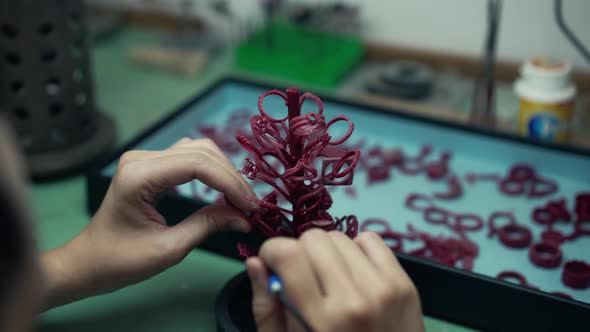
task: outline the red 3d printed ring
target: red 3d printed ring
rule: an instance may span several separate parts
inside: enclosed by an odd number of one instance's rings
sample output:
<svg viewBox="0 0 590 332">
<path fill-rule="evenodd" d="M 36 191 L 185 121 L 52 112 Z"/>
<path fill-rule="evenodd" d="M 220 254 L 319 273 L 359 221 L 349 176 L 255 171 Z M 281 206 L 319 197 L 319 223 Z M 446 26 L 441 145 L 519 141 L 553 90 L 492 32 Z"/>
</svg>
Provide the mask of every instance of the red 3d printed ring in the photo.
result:
<svg viewBox="0 0 590 332">
<path fill-rule="evenodd" d="M 530 230 L 525 226 L 517 224 L 508 224 L 503 226 L 498 229 L 498 234 L 501 242 L 506 246 L 512 248 L 524 248 L 529 246 L 532 241 L 532 234 Z"/>
<path fill-rule="evenodd" d="M 383 233 L 387 231 L 390 231 L 390 227 L 387 221 L 383 219 L 373 218 L 365 221 L 361 224 L 360 229 L 362 232 L 367 231 L 372 231 L 378 233 Z"/>
<path fill-rule="evenodd" d="M 564 235 L 560 231 L 552 229 L 547 229 L 541 233 L 541 237 L 543 241 L 543 242 L 547 242 L 554 243 L 558 245 L 562 243 L 566 240 L 566 236 Z"/>
<path fill-rule="evenodd" d="M 504 179 L 499 182 L 499 185 L 500 191 L 506 195 L 511 196 L 520 195 L 524 193 L 525 191 L 526 182 L 522 182 L 513 180 L 511 179 Z"/>
<path fill-rule="evenodd" d="M 560 265 L 562 260 L 562 252 L 558 245 L 550 242 L 543 242 L 532 245 L 529 250 L 529 257 L 532 262 L 536 265 L 543 268 L 554 268 Z"/>
<path fill-rule="evenodd" d="M 455 226 L 456 230 L 460 232 L 469 231 L 478 231 L 482 229 L 484 225 L 484 221 L 480 216 L 469 213 L 454 216 L 456 221 Z"/>
<path fill-rule="evenodd" d="M 525 278 L 521 273 L 514 271 L 504 271 L 500 273 L 495 277 L 497 278 L 504 281 L 508 281 L 508 279 L 512 279 L 516 280 L 518 284 L 524 286 L 528 286 L 527 282 Z"/>
<path fill-rule="evenodd" d="M 439 162 L 435 163 L 433 163 L 428 165 L 425 167 L 426 173 L 429 179 L 433 180 L 437 180 L 442 178 L 446 175 L 448 171 L 448 167 L 444 164 Z"/>
<path fill-rule="evenodd" d="M 532 215 L 532 219 L 537 223 L 543 225 L 550 225 L 556 222 L 556 218 L 548 209 L 544 208 L 536 208 L 535 210 L 534 208 Z"/>
<path fill-rule="evenodd" d="M 408 195 L 406 199 L 404 204 L 410 209 L 416 211 L 424 211 L 430 207 L 432 206 L 432 202 L 431 198 L 427 196 L 422 194 L 417 194 L 416 193 Z"/>
<path fill-rule="evenodd" d="M 577 220 L 575 224 L 575 232 L 576 232 L 578 236 L 585 235 L 590 235 L 590 220 Z"/>
<path fill-rule="evenodd" d="M 376 165 L 368 168 L 367 175 L 367 182 L 370 184 L 378 182 L 382 182 L 388 180 L 391 176 L 391 172 L 389 167 L 382 165 Z"/>
<path fill-rule="evenodd" d="M 392 231 L 388 230 L 380 234 L 386 244 L 392 251 L 399 252 L 403 252 L 403 243 L 404 237 L 403 235 Z"/>
<path fill-rule="evenodd" d="M 512 212 L 506 211 L 497 211 L 492 213 L 488 219 L 488 232 L 487 237 L 490 238 L 495 234 L 496 234 L 501 226 L 497 226 L 496 223 L 499 220 L 505 220 L 509 224 L 516 224 L 516 218 Z"/>
<path fill-rule="evenodd" d="M 463 189 L 458 177 L 454 175 L 451 175 L 447 180 L 448 190 L 447 192 L 435 193 L 434 196 L 439 199 L 455 199 L 459 197 L 463 194 Z"/>
<path fill-rule="evenodd" d="M 577 260 L 573 260 L 565 263 L 562 273 L 562 282 L 567 286 L 574 289 L 585 289 L 590 287 L 590 265 L 582 261 Z"/>
<path fill-rule="evenodd" d="M 536 176 L 536 173 L 533 167 L 527 164 L 519 164 L 513 166 L 509 173 L 509 179 L 510 179 L 517 182 L 523 182 L 528 181 L 532 179 Z"/>
<path fill-rule="evenodd" d="M 558 191 L 559 187 L 558 183 L 552 180 L 546 179 L 540 177 L 536 177 L 531 183 L 531 187 L 528 196 L 531 198 L 542 197 L 553 194 Z"/>
<path fill-rule="evenodd" d="M 441 224 L 450 226 L 449 222 L 453 215 L 448 211 L 438 207 L 434 206 L 430 206 L 424 210 L 424 219 L 428 222 L 432 224 Z"/>
</svg>

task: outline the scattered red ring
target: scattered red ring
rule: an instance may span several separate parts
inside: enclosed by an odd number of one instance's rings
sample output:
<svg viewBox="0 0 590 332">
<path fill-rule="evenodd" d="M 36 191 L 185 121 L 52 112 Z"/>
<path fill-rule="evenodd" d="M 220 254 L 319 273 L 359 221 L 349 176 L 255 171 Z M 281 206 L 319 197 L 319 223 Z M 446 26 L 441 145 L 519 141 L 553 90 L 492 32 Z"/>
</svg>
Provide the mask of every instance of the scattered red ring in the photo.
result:
<svg viewBox="0 0 590 332">
<path fill-rule="evenodd" d="M 590 221 L 590 193 L 581 192 L 576 195 L 575 204 L 576 221 Z"/>
<path fill-rule="evenodd" d="M 424 210 L 424 219 L 428 222 L 432 224 L 444 224 L 450 226 L 449 221 L 452 217 L 452 214 L 448 211 L 444 209 L 434 206 L 430 206 Z"/>
<path fill-rule="evenodd" d="M 484 222 L 480 216 L 469 213 L 464 214 L 456 215 L 456 222 L 455 224 L 456 230 L 461 232 L 466 231 L 478 231 L 482 229 L 484 225 Z"/>
<path fill-rule="evenodd" d="M 549 225 L 553 224 L 556 220 L 556 219 L 548 209 L 544 208 L 535 208 L 533 211 L 532 215 L 532 219 L 537 223 L 543 225 Z"/>
<path fill-rule="evenodd" d="M 369 185 L 379 182 L 383 182 L 389 179 L 391 176 L 390 168 L 384 165 L 374 165 L 376 166 L 371 166 L 368 168 L 367 175 L 367 181 Z"/>
<path fill-rule="evenodd" d="M 496 225 L 496 221 L 499 219 L 505 219 L 508 223 L 509 224 L 516 224 L 516 218 L 512 212 L 506 211 L 497 211 L 492 213 L 488 219 L 488 232 L 487 237 L 490 238 L 495 234 L 497 233 L 500 227 Z"/>
<path fill-rule="evenodd" d="M 532 185 L 528 194 L 530 198 L 542 197 L 553 194 L 557 191 L 559 187 L 558 183 L 552 180 L 546 179 L 540 177 L 536 177 L 531 183 Z"/>
<path fill-rule="evenodd" d="M 509 173 L 509 179 L 518 182 L 525 182 L 533 179 L 536 175 L 536 173 L 533 167 L 527 164 L 517 164 L 512 167 Z"/>
<path fill-rule="evenodd" d="M 561 264 L 562 258 L 562 252 L 558 245 L 550 242 L 543 242 L 532 245 L 529 250 L 529 257 L 532 262 L 536 265 L 543 268 L 553 268 L 557 267 Z"/>
<path fill-rule="evenodd" d="M 392 231 L 388 230 L 386 231 L 380 234 L 380 235 L 383 239 L 388 247 L 392 250 L 396 252 L 403 252 L 403 241 L 404 237 L 403 235 Z M 388 241 L 394 241 L 393 245 Z"/>
<path fill-rule="evenodd" d="M 399 165 L 403 163 L 405 158 L 402 151 L 400 150 L 386 150 L 381 153 L 384 163 L 389 166 L 394 166 Z"/>
<path fill-rule="evenodd" d="M 573 260 L 565 263 L 562 273 L 562 282 L 567 286 L 574 289 L 585 289 L 590 287 L 590 265 L 583 261 L 577 260 Z"/>
<path fill-rule="evenodd" d="M 425 167 L 426 173 L 429 179 L 433 180 L 437 180 L 442 178 L 447 174 L 448 170 L 447 166 L 443 164 L 436 162 L 438 163 L 433 163 L 428 165 Z"/>
<path fill-rule="evenodd" d="M 411 194 L 406 198 L 405 205 L 409 208 L 415 211 L 424 211 L 430 206 L 432 206 L 432 202 L 431 198 L 425 195 L 421 194 L 417 194 L 413 193 L 415 194 Z M 420 206 L 417 202 L 422 202 L 426 204 L 427 205 Z"/>
<path fill-rule="evenodd" d="M 550 212 L 556 219 L 556 221 L 567 221 L 565 222 L 571 221 L 571 215 L 568 210 L 567 207 L 565 198 L 560 198 L 562 199 L 551 201 L 549 201 L 546 206 L 546 207 Z"/>
<path fill-rule="evenodd" d="M 502 271 L 495 277 L 497 278 L 504 281 L 509 282 L 508 279 L 515 279 L 518 283 L 520 285 L 525 286 L 529 286 L 524 276 L 520 273 L 516 271 Z"/>
<path fill-rule="evenodd" d="M 378 233 L 383 233 L 387 231 L 390 231 L 390 227 L 386 220 L 377 218 L 373 218 L 367 220 L 361 224 L 360 229 L 363 232 L 368 231 L 372 231 Z M 376 226 L 378 227 L 373 227 Z"/>
<path fill-rule="evenodd" d="M 500 191 L 509 196 L 514 196 L 523 194 L 525 191 L 525 186 L 526 182 L 524 182 L 516 181 L 508 178 L 500 181 L 499 184 Z"/>
<path fill-rule="evenodd" d="M 458 177 L 454 175 L 451 175 L 447 180 L 447 185 L 449 188 L 447 192 L 434 193 L 435 198 L 446 200 L 455 199 L 459 197 L 463 194 L 463 191 L 461 183 Z"/>
<path fill-rule="evenodd" d="M 532 234 L 530 230 L 525 226 L 517 224 L 508 224 L 499 228 L 498 232 L 500 240 L 505 246 L 516 249 L 528 247 L 532 241 Z"/>
<path fill-rule="evenodd" d="M 558 245 L 564 242 L 566 239 L 565 235 L 559 231 L 552 229 L 547 229 L 541 233 L 541 237 L 544 243 L 545 242 L 554 243 Z"/>
<path fill-rule="evenodd" d="M 578 220 L 575 224 L 575 230 L 578 235 L 590 235 L 590 220 Z M 588 226 L 583 226 L 586 225 Z"/>
</svg>

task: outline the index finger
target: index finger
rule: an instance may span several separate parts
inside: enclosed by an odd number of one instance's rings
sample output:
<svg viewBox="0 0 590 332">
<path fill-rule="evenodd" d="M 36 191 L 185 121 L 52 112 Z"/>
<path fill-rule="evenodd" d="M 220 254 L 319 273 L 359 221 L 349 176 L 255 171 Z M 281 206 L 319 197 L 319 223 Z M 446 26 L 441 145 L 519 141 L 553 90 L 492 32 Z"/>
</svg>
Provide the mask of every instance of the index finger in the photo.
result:
<svg viewBox="0 0 590 332">
<path fill-rule="evenodd" d="M 221 167 L 218 162 L 213 157 L 201 152 L 191 152 L 193 153 L 174 154 L 157 157 L 144 162 L 141 168 L 136 171 L 142 173 L 141 178 L 146 179 L 147 184 L 151 184 L 158 190 L 165 190 L 191 181 L 195 179 L 216 190 L 222 192 L 229 201 L 236 207 L 245 212 L 250 212 L 258 208 L 257 204 L 252 200 L 252 191 L 247 189 L 243 184 L 238 173 L 228 171 L 225 167 Z M 151 193 L 156 195 L 159 193 Z"/>
<path fill-rule="evenodd" d="M 354 240 L 381 273 L 388 278 L 395 278 L 393 279 L 401 278 L 404 280 L 409 280 L 409 278 L 392 251 L 378 234 L 374 232 L 369 231 L 360 233 Z"/>
<path fill-rule="evenodd" d="M 167 151 L 175 149 L 178 150 L 194 151 L 198 149 L 202 150 L 203 148 L 206 152 L 210 152 L 214 158 L 218 159 L 220 166 L 224 167 L 233 173 L 236 169 L 231 161 L 215 143 L 211 139 L 205 138 L 192 140 L 191 139 L 185 140 L 181 140 L 179 141 Z M 243 176 L 239 175 L 238 177 L 242 184 L 249 192 L 251 196 L 255 196 L 255 194 L 248 183 Z"/>
<path fill-rule="evenodd" d="M 319 282 L 314 271 L 310 261 L 305 252 L 295 239 L 277 237 L 266 241 L 260 249 L 259 256 L 268 267 L 282 279 L 287 296 L 304 315 L 309 317 L 320 314 L 316 311 L 322 307 L 323 297 Z"/>
</svg>

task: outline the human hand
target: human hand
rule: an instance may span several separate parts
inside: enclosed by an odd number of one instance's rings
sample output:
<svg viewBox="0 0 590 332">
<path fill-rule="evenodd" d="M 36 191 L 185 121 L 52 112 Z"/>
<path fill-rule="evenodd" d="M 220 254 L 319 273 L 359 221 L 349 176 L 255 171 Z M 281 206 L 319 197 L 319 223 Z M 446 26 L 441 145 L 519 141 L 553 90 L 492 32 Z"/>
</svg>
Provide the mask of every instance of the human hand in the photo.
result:
<svg viewBox="0 0 590 332">
<path fill-rule="evenodd" d="M 253 311 L 259 332 L 284 331 L 303 331 L 302 327 L 280 304 L 267 290 L 268 275 L 267 268 L 275 272 L 282 279 L 287 297 L 317 332 L 337 331 L 341 332 L 354 331 L 381 332 L 387 331 L 420 332 L 424 331 L 420 303 L 417 290 L 391 251 L 377 234 L 370 232 L 362 233 L 353 240 L 339 232 L 327 232 L 317 229 L 306 231 L 299 239 L 281 238 L 273 238 L 264 243 L 260 251 L 260 256 L 251 258 L 246 262 L 247 270 L 252 282 L 253 296 Z"/>
<path fill-rule="evenodd" d="M 121 157 L 116 173 L 100 208 L 88 226 L 68 244 L 49 253 L 46 262 L 49 278 L 49 297 L 47 308 L 85 297 L 108 292 L 146 279 L 178 263 L 194 248 L 208 236 L 217 231 L 230 229 L 247 233 L 251 228 L 244 215 L 258 208 L 249 197 L 256 197 L 251 188 L 217 146 L 209 139 L 190 140 L 186 137 L 165 151 L 129 151 Z M 223 193 L 228 204 L 211 205 L 200 209 L 175 226 L 168 226 L 163 216 L 153 207 L 160 194 L 195 179 Z"/>
</svg>

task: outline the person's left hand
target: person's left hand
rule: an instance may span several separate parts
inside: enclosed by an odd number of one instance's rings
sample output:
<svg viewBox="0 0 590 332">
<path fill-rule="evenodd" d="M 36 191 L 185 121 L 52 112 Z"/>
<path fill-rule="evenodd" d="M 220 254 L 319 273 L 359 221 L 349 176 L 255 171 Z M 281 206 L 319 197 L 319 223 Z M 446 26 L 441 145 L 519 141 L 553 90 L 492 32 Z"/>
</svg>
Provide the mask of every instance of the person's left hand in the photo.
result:
<svg viewBox="0 0 590 332">
<path fill-rule="evenodd" d="M 180 262 L 186 255 L 209 235 L 217 231 L 230 229 L 247 233 L 251 228 L 244 215 L 258 208 L 253 199 L 255 195 L 251 188 L 217 146 L 209 139 L 192 140 L 184 138 L 165 151 L 129 151 L 121 157 L 116 173 L 100 208 L 88 226 L 76 237 L 66 245 L 46 254 L 43 260 L 48 276 L 48 295 L 47 308 L 66 303 L 85 297 L 109 292 L 146 279 Z M 223 193 L 228 204 L 211 205 L 197 211 L 175 226 L 167 226 L 165 218 L 153 208 L 158 196 L 170 189 L 195 179 Z"/>
</svg>

